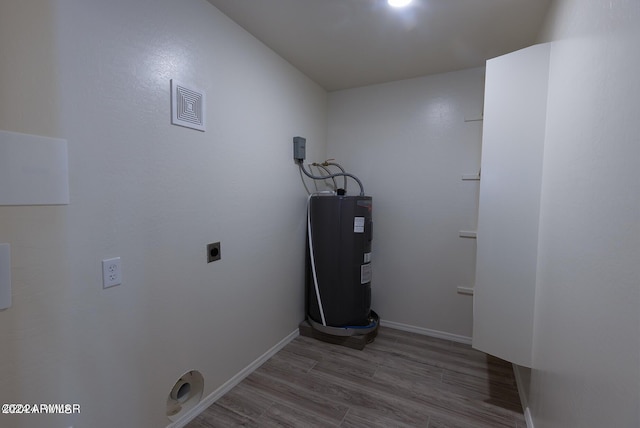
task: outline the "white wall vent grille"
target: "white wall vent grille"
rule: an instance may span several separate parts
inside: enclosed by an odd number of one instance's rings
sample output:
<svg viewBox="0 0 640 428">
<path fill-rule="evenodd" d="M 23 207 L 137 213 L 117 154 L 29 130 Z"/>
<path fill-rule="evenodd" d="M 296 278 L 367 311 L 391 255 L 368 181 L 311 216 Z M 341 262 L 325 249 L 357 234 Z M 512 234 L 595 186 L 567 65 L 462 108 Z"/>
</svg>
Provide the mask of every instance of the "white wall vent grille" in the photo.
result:
<svg viewBox="0 0 640 428">
<path fill-rule="evenodd" d="M 185 85 L 172 79 L 171 84 L 172 124 L 203 131 L 205 131 L 205 92 L 191 87 L 189 88 Z"/>
</svg>

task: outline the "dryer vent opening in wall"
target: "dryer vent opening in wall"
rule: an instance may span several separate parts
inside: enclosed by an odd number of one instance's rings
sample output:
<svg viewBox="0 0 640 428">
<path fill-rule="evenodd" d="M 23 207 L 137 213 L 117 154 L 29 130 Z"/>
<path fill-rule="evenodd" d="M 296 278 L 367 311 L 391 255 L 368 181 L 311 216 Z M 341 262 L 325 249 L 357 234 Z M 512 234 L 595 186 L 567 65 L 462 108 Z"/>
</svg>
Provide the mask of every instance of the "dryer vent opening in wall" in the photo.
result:
<svg viewBox="0 0 640 428">
<path fill-rule="evenodd" d="M 178 420 L 199 403 L 203 395 L 204 381 L 202 374 L 196 370 L 192 370 L 183 374 L 175 383 L 171 389 L 167 398 L 166 407 L 166 414 L 169 420 L 174 422 Z"/>
<path fill-rule="evenodd" d="M 205 95 L 204 91 L 197 89 L 192 85 L 185 85 L 172 79 L 171 84 L 172 123 L 172 124 L 194 129 L 201 131 L 205 131 Z"/>
</svg>

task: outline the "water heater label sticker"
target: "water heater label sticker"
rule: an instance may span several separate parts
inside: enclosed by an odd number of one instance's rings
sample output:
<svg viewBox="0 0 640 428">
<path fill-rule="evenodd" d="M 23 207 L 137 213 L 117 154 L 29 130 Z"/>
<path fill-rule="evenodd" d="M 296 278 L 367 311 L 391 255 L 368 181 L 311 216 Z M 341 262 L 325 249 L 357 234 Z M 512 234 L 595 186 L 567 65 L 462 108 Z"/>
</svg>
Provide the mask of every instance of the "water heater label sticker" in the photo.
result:
<svg viewBox="0 0 640 428">
<path fill-rule="evenodd" d="M 354 217 L 354 233 L 364 233 L 364 229 L 365 219 L 364 217 Z"/>
<path fill-rule="evenodd" d="M 364 253 L 364 258 L 363 263 L 370 263 L 371 261 L 371 254 L 370 252 L 368 253 Z"/>
<path fill-rule="evenodd" d="M 369 263 L 361 265 L 361 284 L 365 284 L 371 282 L 372 272 L 371 264 Z"/>
</svg>

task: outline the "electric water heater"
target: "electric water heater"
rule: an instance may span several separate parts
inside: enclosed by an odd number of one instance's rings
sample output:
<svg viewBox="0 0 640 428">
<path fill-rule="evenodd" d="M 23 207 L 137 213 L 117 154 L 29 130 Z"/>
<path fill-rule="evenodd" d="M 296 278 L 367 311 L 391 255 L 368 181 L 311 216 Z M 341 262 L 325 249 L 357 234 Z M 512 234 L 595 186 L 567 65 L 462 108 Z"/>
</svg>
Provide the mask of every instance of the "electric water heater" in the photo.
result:
<svg viewBox="0 0 640 428">
<path fill-rule="evenodd" d="M 308 211 L 308 238 L 306 273 L 306 314 L 317 323 L 332 327 L 365 326 L 371 324 L 371 252 L 372 230 L 372 198 L 367 196 L 350 196 L 334 194 L 315 194 L 310 197 Z"/>
</svg>

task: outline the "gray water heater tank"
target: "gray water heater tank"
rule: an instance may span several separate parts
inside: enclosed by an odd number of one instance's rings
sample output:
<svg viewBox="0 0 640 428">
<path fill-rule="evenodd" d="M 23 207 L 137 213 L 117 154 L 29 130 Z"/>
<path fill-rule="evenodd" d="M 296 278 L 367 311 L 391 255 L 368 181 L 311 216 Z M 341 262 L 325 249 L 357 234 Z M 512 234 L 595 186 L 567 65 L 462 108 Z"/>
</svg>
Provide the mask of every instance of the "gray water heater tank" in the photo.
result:
<svg viewBox="0 0 640 428">
<path fill-rule="evenodd" d="M 309 222 L 311 230 L 311 247 L 307 246 L 306 281 L 306 308 L 307 316 L 317 323 L 322 323 L 317 294 L 319 293 L 326 325 L 334 327 L 363 326 L 370 324 L 371 302 L 371 253 L 372 231 L 372 198 L 367 196 L 325 195 L 313 195 L 309 202 Z M 317 281 L 317 293 L 311 260 L 312 253 Z"/>
</svg>

